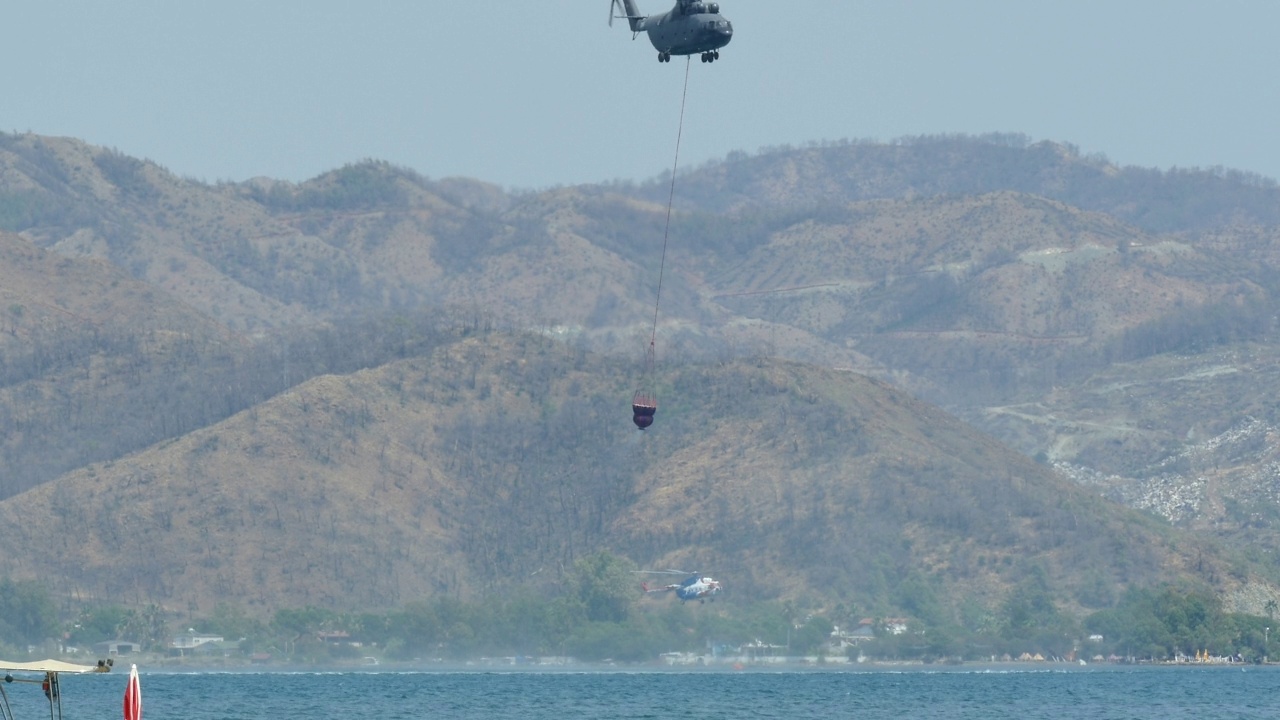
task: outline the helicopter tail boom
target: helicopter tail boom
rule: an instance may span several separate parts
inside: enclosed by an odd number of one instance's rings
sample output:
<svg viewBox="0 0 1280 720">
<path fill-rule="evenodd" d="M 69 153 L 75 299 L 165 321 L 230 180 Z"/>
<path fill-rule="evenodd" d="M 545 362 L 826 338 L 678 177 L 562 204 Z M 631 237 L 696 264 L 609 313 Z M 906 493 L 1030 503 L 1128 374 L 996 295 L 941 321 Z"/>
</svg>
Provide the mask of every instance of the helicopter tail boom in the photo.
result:
<svg viewBox="0 0 1280 720">
<path fill-rule="evenodd" d="M 648 594 L 670 592 L 678 589 L 679 585 L 672 584 L 659 587 L 651 587 L 646 583 L 642 583 L 641 585 L 643 593 Z"/>
<path fill-rule="evenodd" d="M 643 29 L 643 23 L 646 17 L 640 14 L 634 0 L 611 0 L 610 21 L 611 26 L 613 19 L 627 19 L 632 32 L 638 32 Z M 612 13 L 619 8 L 623 10 L 625 14 L 616 16 Z"/>
</svg>

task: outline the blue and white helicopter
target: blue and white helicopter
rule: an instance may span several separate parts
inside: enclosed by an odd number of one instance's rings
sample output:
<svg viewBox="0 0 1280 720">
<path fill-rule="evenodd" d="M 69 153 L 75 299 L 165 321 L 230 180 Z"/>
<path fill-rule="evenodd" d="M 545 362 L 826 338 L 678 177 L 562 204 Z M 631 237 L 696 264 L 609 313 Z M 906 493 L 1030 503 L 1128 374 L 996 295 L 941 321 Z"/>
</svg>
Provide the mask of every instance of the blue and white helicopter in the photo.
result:
<svg viewBox="0 0 1280 720">
<path fill-rule="evenodd" d="M 720 582 L 712 578 L 703 576 L 699 573 L 673 570 L 663 571 L 638 571 L 645 574 L 683 575 L 687 578 L 681 582 L 658 587 L 651 587 L 646 583 L 642 583 L 642 589 L 647 594 L 670 592 L 674 591 L 677 597 L 684 603 L 695 599 L 701 603 L 710 600 L 714 602 L 715 596 L 723 590 Z"/>
</svg>

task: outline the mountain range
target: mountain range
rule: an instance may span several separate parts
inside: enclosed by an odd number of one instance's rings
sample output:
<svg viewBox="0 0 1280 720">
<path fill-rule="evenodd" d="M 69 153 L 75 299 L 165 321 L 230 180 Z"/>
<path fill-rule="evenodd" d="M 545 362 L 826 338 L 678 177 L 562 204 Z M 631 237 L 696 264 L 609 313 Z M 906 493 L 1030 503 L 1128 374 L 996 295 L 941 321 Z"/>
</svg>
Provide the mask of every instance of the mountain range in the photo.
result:
<svg viewBox="0 0 1280 720">
<path fill-rule="evenodd" d="M 1279 190 L 1270 180 L 1228 171 L 1126 169 L 1069 147 L 1012 136 L 918 138 L 889 144 L 846 143 L 736 155 L 678 175 L 668 255 L 662 260 L 666 179 L 514 192 L 471 179 L 431 179 L 385 162 L 361 161 L 299 184 L 263 179 L 213 185 L 177 177 L 156 164 L 71 139 L 0 134 L 0 508 L 4 574 L 46 579 L 60 596 L 205 611 L 228 600 L 259 611 L 312 602 L 335 608 L 387 607 L 438 593 L 470 598 L 520 584 L 555 586 L 575 557 L 604 546 L 648 567 L 694 566 L 727 579 L 734 595 L 909 612 L 902 584 L 922 577 L 945 597 L 990 605 L 1032 568 L 1044 569 L 1065 604 L 1078 609 L 1103 607 L 1127 587 L 1173 581 L 1210 587 L 1253 612 L 1274 596 L 1277 503 L 1274 406 Z M 629 426 L 629 395 L 643 381 L 659 390 L 657 425 L 644 434 Z M 660 265 L 664 271 L 653 377 L 643 377 Z"/>
</svg>

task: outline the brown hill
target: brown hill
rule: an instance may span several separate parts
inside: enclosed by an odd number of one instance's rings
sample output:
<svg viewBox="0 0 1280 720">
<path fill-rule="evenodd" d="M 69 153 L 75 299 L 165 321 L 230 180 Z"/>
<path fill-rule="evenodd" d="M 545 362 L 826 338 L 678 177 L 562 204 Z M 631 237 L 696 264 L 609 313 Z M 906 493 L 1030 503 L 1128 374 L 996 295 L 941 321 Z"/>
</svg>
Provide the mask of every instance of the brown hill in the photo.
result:
<svg viewBox="0 0 1280 720">
<path fill-rule="evenodd" d="M 229 339 L 231 335 L 224 328 L 148 284 L 131 279 L 117 267 L 105 261 L 73 258 L 40 249 L 24 238 L 0 231 L 0 299 L 5 309 L 0 335 L 0 342 L 8 343 L 6 352 L 30 348 L 41 339 L 66 334 L 87 334 L 91 328 L 108 328 L 112 334 L 129 325 L 152 332 L 182 333 L 203 338 Z"/>
<path fill-rule="evenodd" d="M 1045 391 L 1069 375 L 1105 365 L 1128 332 L 1189 309 L 1231 301 L 1250 313 L 1248 299 L 1263 295 L 1259 284 L 1238 276 L 1202 272 L 1221 262 L 1191 243 L 1172 238 L 1154 238 L 1104 215 L 1083 212 L 1052 201 L 1009 192 L 972 197 L 859 203 L 777 230 L 737 263 L 709 279 L 717 301 L 735 314 L 798 327 L 834 345 L 851 346 L 887 367 L 910 372 L 932 384 L 927 396 L 948 406 L 959 407 Z"/>
<path fill-rule="evenodd" d="M 1251 236 L 1220 228 L 1212 238 L 1158 237 L 1109 216 L 1018 192 L 938 196 L 964 177 L 956 157 L 968 157 L 984 188 L 1006 170 L 1005 185 L 1050 193 L 1056 185 L 1033 172 L 1066 173 L 1079 194 L 1117 174 L 1059 148 L 1052 152 L 956 139 L 954 157 L 924 141 L 892 150 L 907 170 L 937 155 L 952 157 L 947 181 L 903 192 L 894 200 L 857 201 L 856 173 L 883 165 L 869 146 L 816 149 L 749 159 L 759 182 L 788 177 L 796 192 L 753 190 L 750 206 L 723 216 L 696 210 L 677 216 L 660 319 L 665 332 L 690 352 L 771 354 L 895 377 L 914 377 L 906 386 L 956 410 L 1042 393 L 1061 380 L 1059 367 L 1104 367 L 1120 335 L 1136 326 L 1229 298 L 1255 298 L 1270 282 Z M 553 327 L 601 350 L 633 350 L 651 315 L 665 208 L 624 196 L 627 189 L 572 188 L 514 197 L 478 183 L 430 180 L 384 163 L 355 164 L 298 185 L 268 181 L 212 186 L 176 178 L 157 166 L 75 141 L 4 135 L 0 153 L 13 209 L 7 223 L 43 247 L 106 258 L 237 331 L 255 331 L 425 304 L 473 309 L 519 327 Z M 730 162 L 695 174 L 681 187 L 714 208 L 718 174 L 742 170 Z M 1267 189 L 1221 179 L 1242 196 Z M 799 196 L 826 187 L 819 205 Z M 879 191 L 881 197 L 902 184 L 894 180 Z M 1159 178 L 1166 190 L 1176 178 Z"/>
<path fill-rule="evenodd" d="M 1214 549 L 1175 538 L 1157 524 L 1104 502 L 945 414 L 865 376 L 775 361 L 674 367 L 660 377 L 662 408 L 656 429 L 639 434 L 626 417 L 629 374 L 618 366 L 538 338 L 492 335 L 449 344 L 421 357 L 350 375 L 319 377 L 250 410 L 136 455 L 87 467 L 0 504 L 0 544 L 28 551 L 5 554 L 0 574 L 46 580 L 70 597 L 134 603 L 152 601 L 190 612 L 208 611 L 219 601 L 244 602 L 257 610 L 314 604 L 343 609 L 393 606 L 436 593 L 463 596 L 528 581 L 556 582 L 575 558 L 605 546 L 647 565 L 693 565 L 732 579 L 732 593 L 743 600 L 785 598 L 816 607 L 843 602 L 886 611 L 896 606 L 891 590 L 909 573 L 924 571 L 940 583 L 947 597 L 991 603 L 1033 566 L 1043 567 L 1065 601 L 1084 607 L 1104 604 L 1122 584 L 1189 578 L 1227 589 L 1244 578 Z"/>
<path fill-rule="evenodd" d="M 0 409 L 0 496 L 8 496 L 91 461 L 115 457 L 115 447 L 152 443 L 163 431 L 148 431 L 146 426 L 162 425 L 168 420 L 146 388 L 146 379 L 160 372 L 198 364 L 197 358 L 241 352 L 241 342 L 221 326 L 153 286 L 132 279 L 111 264 L 100 260 L 71 258 L 42 250 L 21 237 L 0 232 Z"/>
<path fill-rule="evenodd" d="M 1059 462 L 1075 478 L 1116 475 L 1101 491 L 1134 504 L 1171 472 L 1184 484 L 1214 477 L 1215 487 L 1195 503 L 1210 530 L 1280 545 L 1268 519 L 1280 515 L 1267 490 L 1267 453 L 1206 451 L 1201 445 L 1255 418 L 1272 423 L 1236 378 L 1254 378 L 1253 398 L 1270 395 L 1270 358 L 1275 357 L 1278 280 L 1276 185 L 1234 173 L 1124 169 L 1052 144 L 1030 145 L 1015 138 L 935 138 L 885 145 L 860 144 L 735 156 L 682 177 L 659 319 L 661 364 L 785 358 L 868 373 L 949 409 L 1027 454 Z M 652 317 L 665 207 L 649 186 L 580 187 L 514 195 L 467 179 L 434 181 L 385 163 L 361 162 L 296 185 L 268 180 L 212 185 L 179 178 L 152 163 L 67 139 L 0 134 L 0 229 L 10 230 L 0 288 L 11 293 L 0 316 L 4 493 L 17 492 L 93 462 L 123 462 L 194 442 L 189 432 L 235 424 L 222 442 L 250 448 L 243 417 L 302 382 L 355 376 L 486 328 L 532 329 L 565 342 L 567 356 L 593 349 L 639 359 Z M 670 547 L 658 529 L 683 506 L 643 483 L 664 471 L 646 459 L 645 474 L 617 474 L 597 496 L 572 484 L 562 505 L 593 519 L 597 540 L 606 524 L 656 562 L 705 564 L 698 556 L 757 579 L 766 594 L 786 592 L 771 577 L 796 577 L 809 566 L 750 561 L 711 545 Z M 451 461 L 475 478 L 519 478 L 522 502 L 535 508 L 547 478 L 576 478 L 584 466 L 627 467 L 624 455 L 556 454 L 530 464 L 528 451 L 550 437 L 529 434 L 533 410 L 503 416 L 475 409 L 438 421 L 470 455 Z M 537 541 L 501 542 L 509 516 L 473 499 L 504 492 L 482 484 L 483 493 L 458 492 L 452 517 L 479 517 L 440 573 L 402 559 L 386 574 L 442 577 L 451 591 L 484 587 L 529 568 L 508 551 Z M 761 434 L 790 421 L 769 409 L 760 428 L 726 400 L 686 438 L 747 455 L 772 441 Z M 771 457 L 755 463 L 807 482 L 792 489 L 814 518 L 821 498 L 841 495 L 823 476 Z M 830 561 L 871 577 L 924 556 L 874 548 Z M 582 543 L 545 528 L 541 560 L 556 567 Z M 715 451 L 686 461 L 706 473 L 750 473 Z M 1244 350 L 1256 358 L 1220 373 L 1218 354 Z M 520 450 L 489 448 L 478 439 L 496 434 L 521 438 Z M 933 477 L 937 461 L 895 467 L 902 477 Z M 661 508 L 629 520 L 613 504 L 627 500 Z M 626 391 L 620 378 L 585 416 L 613 418 L 603 399 Z M 194 589 L 203 579 L 174 568 L 136 578 L 184 578 Z M 398 597 L 385 577 L 368 581 L 370 597 Z M 1017 554 L 981 551 L 982 574 Z M 695 507 L 707 489 L 670 476 Z M 775 519 L 761 520 L 760 533 L 800 535 Z M 941 547 L 958 547 L 955 537 L 911 531 Z M 95 594 L 120 589 L 97 575 L 86 587 Z M 248 588 L 242 569 L 227 569 L 228 584 Z M 703 426 L 743 437 L 700 439 Z M 888 531 L 879 518 L 858 516 L 859 526 Z M 845 459 L 839 472 L 855 477 L 864 470 Z M 619 372 L 583 359 L 596 376 Z M 343 414 L 363 405 L 343 394 Z M 1102 587 L 1121 574 L 1097 572 Z M 1139 394 L 1113 392 L 1115 380 Z M 398 533 L 417 527 L 401 516 Z"/>
<path fill-rule="evenodd" d="M 570 333 L 587 333 L 599 348 L 628 347 L 653 313 L 663 208 L 594 189 L 567 189 L 514 197 L 479 183 L 458 180 L 430 181 L 410 171 L 370 161 L 339 169 L 299 185 L 258 179 L 241 185 L 208 185 L 178 178 L 158 166 L 69 139 L 0 135 L 0 197 L 7 197 L 9 213 L 0 213 L 0 229 L 12 229 L 40 246 L 68 255 L 103 258 L 237 331 L 248 333 L 340 318 L 356 313 L 429 306 L 462 308 L 485 313 L 522 327 L 559 327 Z M 765 342 L 756 323 L 734 323 L 721 308 L 702 299 L 698 278 L 705 270 L 687 249 L 675 248 L 662 320 L 675 333 L 687 333 L 700 351 L 726 343 Z M 783 327 L 773 333 L 802 347 L 800 354 L 851 367 L 871 367 L 864 357 L 814 338 L 801 330 Z"/>
</svg>

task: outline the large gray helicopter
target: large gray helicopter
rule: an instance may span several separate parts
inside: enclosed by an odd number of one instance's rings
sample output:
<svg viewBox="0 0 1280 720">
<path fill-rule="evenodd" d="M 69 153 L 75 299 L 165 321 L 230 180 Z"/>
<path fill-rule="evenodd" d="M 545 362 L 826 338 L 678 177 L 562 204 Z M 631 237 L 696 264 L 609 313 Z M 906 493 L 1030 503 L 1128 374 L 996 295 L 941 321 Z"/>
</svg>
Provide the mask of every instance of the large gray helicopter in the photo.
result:
<svg viewBox="0 0 1280 720">
<path fill-rule="evenodd" d="M 658 51 L 660 62 L 669 62 L 673 55 L 690 55 L 700 52 L 702 63 L 714 62 L 719 56 L 718 49 L 728 44 L 732 38 L 733 29 L 731 22 L 719 14 L 719 3 L 700 0 L 677 0 L 675 7 L 664 14 L 653 16 L 641 16 L 634 0 L 611 0 L 610 27 L 615 17 L 614 13 L 620 6 L 625 10 L 625 14 L 616 17 L 628 19 L 634 37 L 641 32 L 647 32 L 651 42 Z"/>
</svg>

